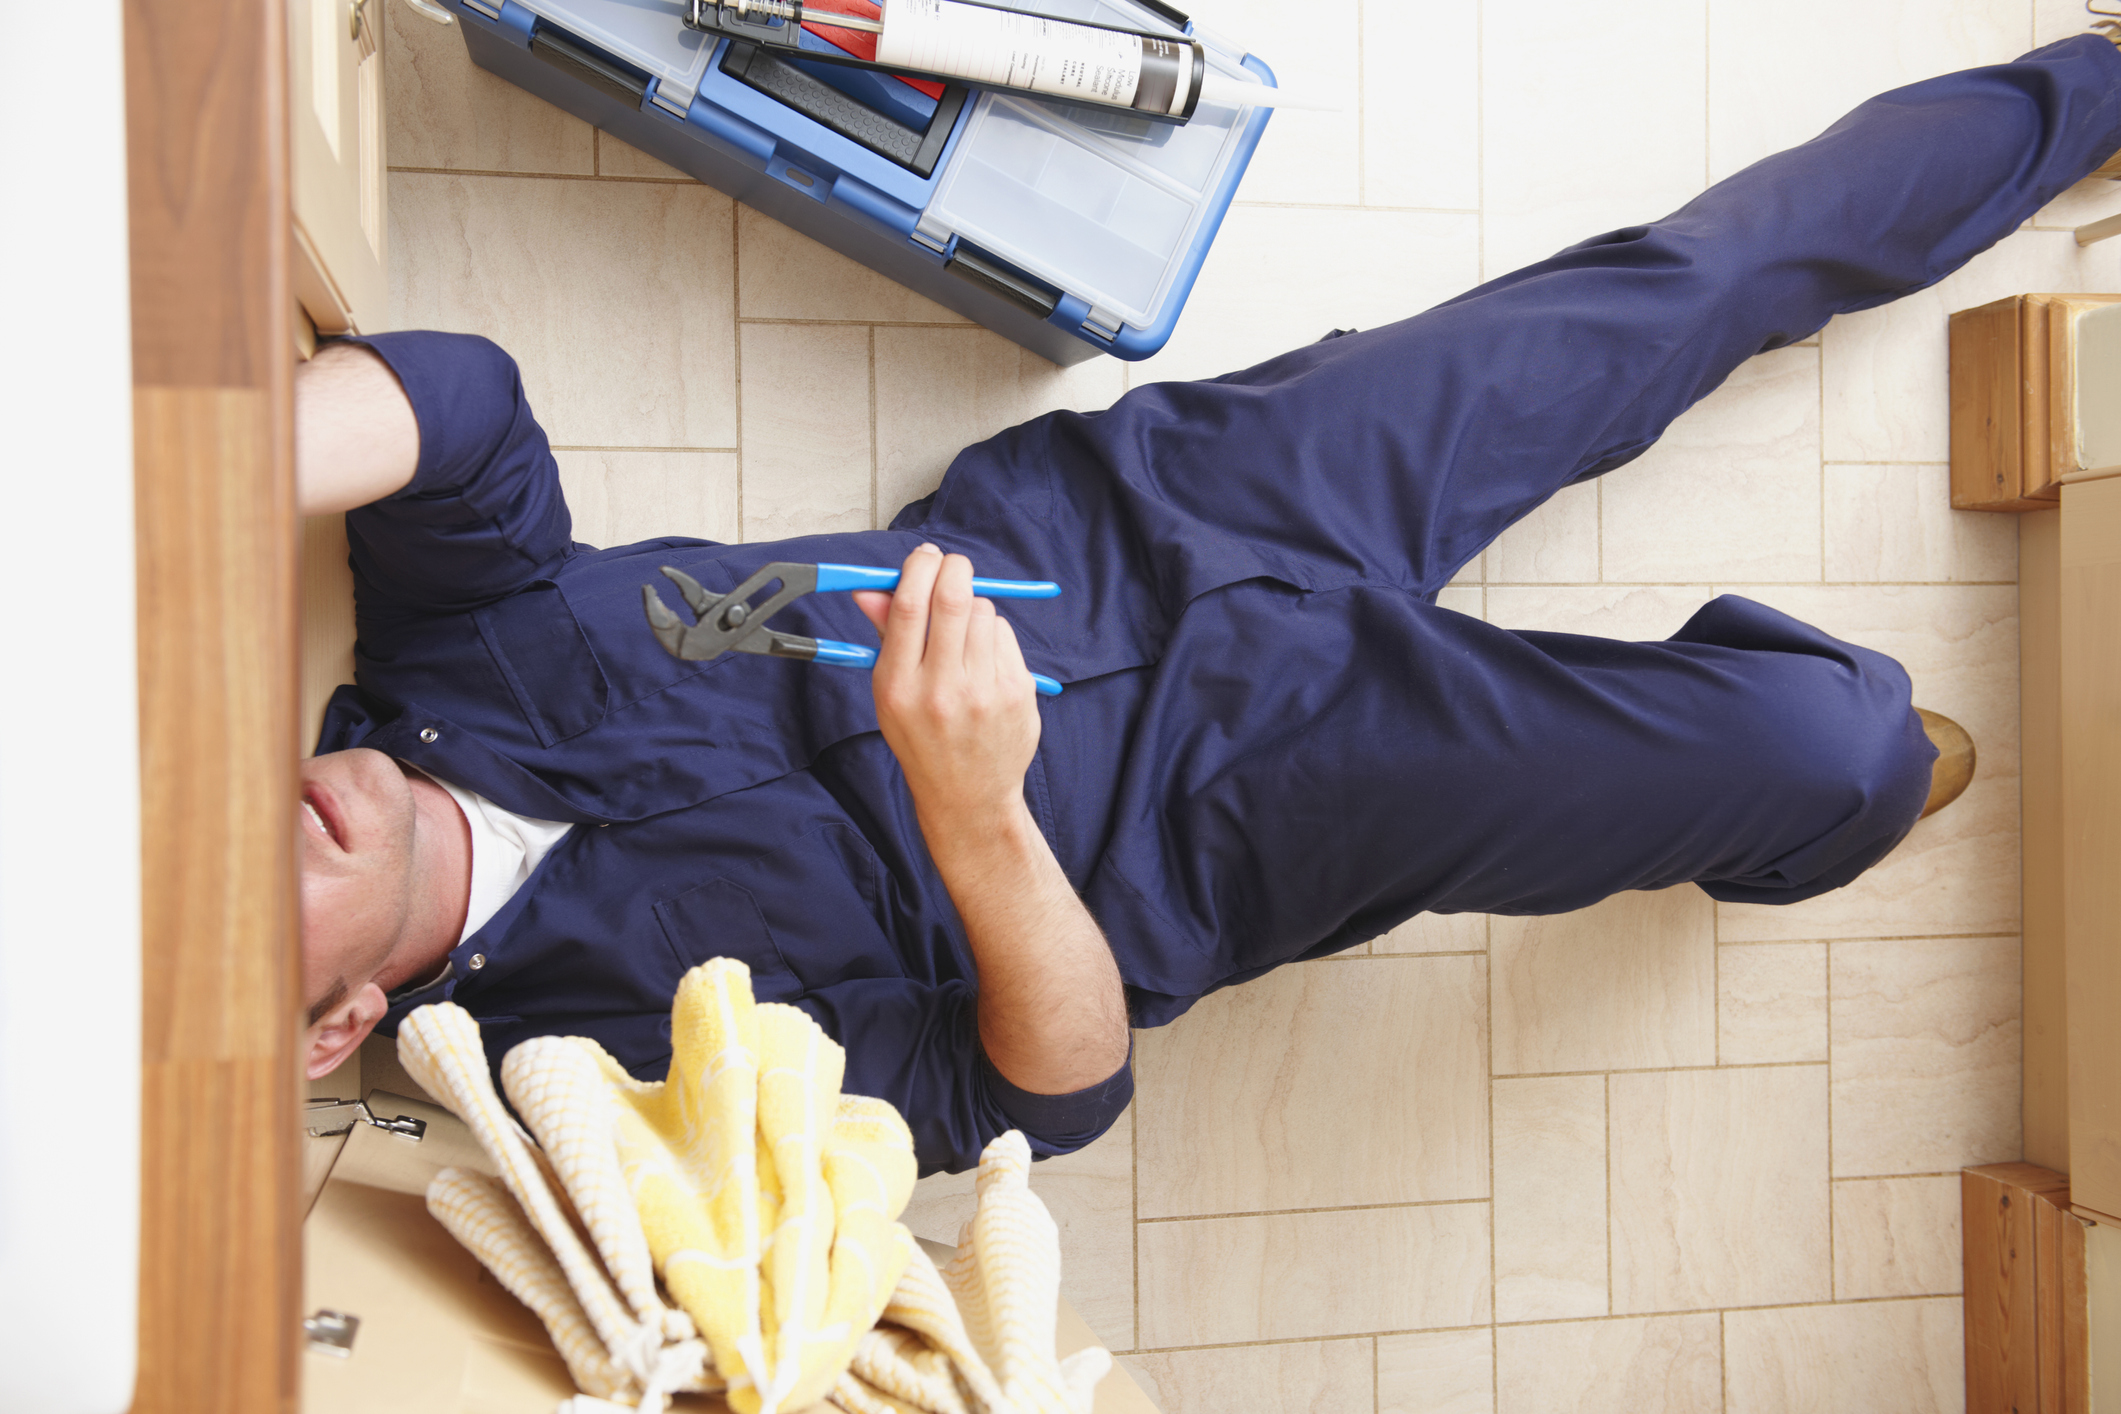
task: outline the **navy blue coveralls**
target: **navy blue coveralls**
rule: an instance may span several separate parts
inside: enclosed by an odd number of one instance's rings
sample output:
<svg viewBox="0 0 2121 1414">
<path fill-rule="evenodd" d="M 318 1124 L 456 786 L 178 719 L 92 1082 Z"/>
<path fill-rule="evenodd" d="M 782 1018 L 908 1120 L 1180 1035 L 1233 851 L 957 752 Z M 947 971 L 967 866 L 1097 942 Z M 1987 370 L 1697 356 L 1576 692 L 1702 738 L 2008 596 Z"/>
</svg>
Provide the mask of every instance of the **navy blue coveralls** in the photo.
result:
<svg viewBox="0 0 2121 1414">
<path fill-rule="evenodd" d="M 359 614 L 358 684 L 333 700 L 319 750 L 373 746 L 532 817 L 582 822 L 514 899 L 451 955 L 451 976 L 393 1009 L 450 996 L 480 1020 L 493 1055 L 536 1033 L 587 1034 L 647 1079 L 668 1068 L 668 1006 L 682 972 L 717 954 L 747 962 L 760 998 L 803 1006 L 848 1050 L 847 1089 L 889 1099 L 912 1125 L 923 1170 L 968 1167 L 991 1135 L 1019 1126 L 1039 1153 L 1067 1152 L 1102 1133 L 1132 1094 L 1127 1072 L 1076 1096 L 1032 1096 L 1008 1084 L 981 1055 L 974 1019 L 977 971 L 858 672 L 733 654 L 701 665 L 666 655 L 645 628 L 638 590 L 668 563 L 723 591 L 772 559 L 896 565 L 923 538 L 969 555 L 983 575 L 1060 581 L 1060 600 L 1005 605 L 1032 667 L 1062 679 L 1025 792 L 1041 828 L 1113 946 L 1136 1025 L 1167 1023 L 1214 989 L 1361 942 L 1420 912 L 1556 913 L 1623 891 L 1695 883 L 1719 900 L 1792 902 L 1844 885 L 1891 850 L 1917 818 L 1932 761 L 1899 666 L 1745 599 L 1721 597 L 1661 644 L 1505 630 L 1435 607 L 1435 592 L 1501 531 L 1562 487 L 1623 465 L 1747 358 L 1941 279 L 2121 147 L 2121 51 L 2087 37 L 1875 98 L 1811 143 L 1748 167 L 1664 220 L 1596 238 L 1400 324 L 1326 340 L 1216 381 L 1139 387 L 1101 414 L 1051 413 L 961 452 L 936 494 L 903 510 L 888 530 L 742 546 L 673 538 L 602 550 L 574 544 L 552 458 L 506 355 L 466 336 L 401 333 L 367 341 L 398 371 L 420 421 L 421 465 L 407 490 L 348 516 Z M 775 619 L 794 633 L 873 642 L 850 597 L 815 595 Z"/>
</svg>

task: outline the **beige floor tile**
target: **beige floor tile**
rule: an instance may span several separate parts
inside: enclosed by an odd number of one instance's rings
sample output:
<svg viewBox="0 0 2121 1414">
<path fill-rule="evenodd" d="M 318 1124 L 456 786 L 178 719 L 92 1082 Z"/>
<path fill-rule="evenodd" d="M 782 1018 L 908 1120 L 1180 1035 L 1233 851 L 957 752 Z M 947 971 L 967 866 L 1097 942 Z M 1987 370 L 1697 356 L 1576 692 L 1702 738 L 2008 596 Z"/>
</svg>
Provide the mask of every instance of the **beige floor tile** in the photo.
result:
<svg viewBox="0 0 2121 1414">
<path fill-rule="evenodd" d="M 1961 1184 L 1957 1175 L 1837 1181 L 1833 1185 L 1835 1296 L 1839 1300 L 1954 1294 L 1962 1289 Z"/>
<path fill-rule="evenodd" d="M 2106 247 L 2079 248 L 2066 230 L 2016 232 L 1939 284 L 1881 307 L 1834 319 L 1823 332 L 1823 446 L 1830 462 L 1944 463 L 1949 461 L 1948 347 L 1937 334 L 1950 313 L 2027 291 L 2068 292 L 2111 288 L 2112 268 L 2093 253 Z"/>
<path fill-rule="evenodd" d="M 1642 586 L 1589 585 L 1557 587 L 1490 586 L 1487 592 L 1488 621 L 1504 628 L 1582 634 L 1632 641 L 1662 640 L 1678 630 L 1713 596 L 1709 585 Z"/>
<path fill-rule="evenodd" d="M 1915 702 L 1959 720 L 1974 737 L 1980 758 L 1973 784 L 1953 806 L 1918 825 L 1891 855 L 1847 887 L 1791 906 L 1719 905 L 1719 936 L 1724 942 L 2014 932 L 2019 919 L 2018 643 L 2015 586 L 1824 587 L 1718 586 L 1763 602 L 1852 642 L 1883 652 L 1903 664 L 1913 681 Z"/>
<path fill-rule="evenodd" d="M 1614 1311 L 1661 1311 L 1823 1300 L 1831 1295 L 1827 1134 L 1827 1068 L 1804 1066 L 1616 1075 L 1611 1079 L 1611 1190 Z"/>
<path fill-rule="evenodd" d="M 1371 942 L 1371 951 L 1376 954 L 1435 953 L 1485 951 L 1488 945 L 1488 916 L 1480 914 L 1422 914 Z"/>
<path fill-rule="evenodd" d="M 1497 1081 L 1493 1084 L 1496 1320 L 1510 1322 L 1608 1315 L 1610 1266 L 1607 1233 L 1606 1077 L 1594 1075 Z"/>
<path fill-rule="evenodd" d="M 1098 1141 L 1074 1153 L 1036 1162 L 1031 1173 L 1031 1190 L 1046 1206 L 1058 1226 L 1061 1251 L 1061 1293 L 1110 1350 L 1130 1350 L 1134 1344 L 1133 1114 L 1130 1110 Z M 975 1173 L 933 1175 L 919 1181 L 901 1221 L 917 1236 L 952 1245 L 976 1208 Z"/>
<path fill-rule="evenodd" d="M 1496 1328 L 1497 1414 L 1717 1414 L 1723 1408 L 1718 1319 L 1713 1313 Z"/>
<path fill-rule="evenodd" d="M 1438 592 L 1437 603 L 1438 607 L 1470 617 L 1485 619 L 1485 597 L 1482 585 L 1477 582 L 1463 582 L 1455 581 Z"/>
<path fill-rule="evenodd" d="M 1672 73 L 1701 73 L 1705 54 L 1705 8 L 1692 0 L 1601 0 L 1591 5 L 1539 0 L 1484 26 L 1481 44 L 1486 278 L 1494 278 L 1603 231 L 1657 219 L 1697 194 L 1704 184 L 1704 86 L 1669 82 Z"/>
<path fill-rule="evenodd" d="M 606 132 L 598 131 L 596 135 L 596 170 L 599 176 L 659 180 L 693 181 L 690 175 L 647 154 Z"/>
<path fill-rule="evenodd" d="M 1817 581 L 1821 572 L 1821 506 L 1818 351 L 1807 348 L 1786 348 L 1757 356 L 1739 367 L 1725 384 L 1673 422 L 1661 440 L 1637 461 L 1602 478 L 1602 576 L 1609 581 L 1669 581 L 1740 577 L 1763 581 Z"/>
<path fill-rule="evenodd" d="M 1378 1337 L 1377 1344 L 1377 1414 L 1494 1414 L 1493 1329 L 1484 1328 L 1458 1331 L 1442 1331 Z"/>
<path fill-rule="evenodd" d="M 1484 1202 L 1139 1223 L 1140 1345 L 1147 1349 L 1485 1325 L 1490 1311 L 1488 1205 Z"/>
<path fill-rule="evenodd" d="M 746 376 L 743 383 L 744 539 L 762 541 L 804 534 L 868 530 L 874 523 L 874 474 L 870 398 L 871 336 L 867 327 L 749 324 L 740 328 Z M 789 389 L 803 389 L 801 397 L 788 396 Z"/>
<path fill-rule="evenodd" d="M 1952 1298 L 1730 1312 L 1724 1317 L 1728 1414 L 1959 1414 L 1964 1410 L 1963 1322 L 1961 1301 Z"/>
<path fill-rule="evenodd" d="M 1825 469 L 1825 580 L 1835 582 L 2016 582 L 2017 540 L 2014 516 L 1951 510 L 1948 466 L 1829 465 Z"/>
<path fill-rule="evenodd" d="M 517 357 L 533 410 L 556 446 L 726 448 L 736 446 L 735 370 L 729 252 L 732 202 L 700 185 L 393 173 L 389 184 L 393 325 L 474 332 L 492 338 Z"/>
<path fill-rule="evenodd" d="M 1827 1061 L 1828 1057 L 1827 996 L 1827 947 L 1823 943 L 1731 946 L 1718 950 L 1718 989 L 1719 1063 L 1726 1065 Z"/>
<path fill-rule="evenodd" d="M 1308 0 L 1304 24 L 1290 25 L 1274 0 L 1194 0 L 1185 11 L 1201 24 L 1258 53 L 1282 83 L 1342 104 L 1339 112 L 1280 110 L 1272 116 L 1243 178 L 1237 197 L 1248 202 L 1350 205 L 1360 201 L 1362 134 L 1360 0 Z"/>
<path fill-rule="evenodd" d="M 1479 68 L 1465 59 L 1478 51 L 1479 8 L 1456 0 L 1403 0 L 1399 3 L 1366 3 L 1362 12 L 1363 202 L 1373 206 L 1472 209 L 1480 203 L 1479 138 Z"/>
<path fill-rule="evenodd" d="M 1288 967 L 1254 982 L 1209 996 L 1174 1025 L 1142 1033 L 1137 1043 L 1139 1216 L 1150 1218 L 1487 1197 L 1486 959 L 1476 956 L 1333 959 Z"/>
<path fill-rule="evenodd" d="M 971 321 L 750 208 L 739 206 L 740 313 L 742 318 L 906 323 L 965 324 Z"/>
<path fill-rule="evenodd" d="M 1130 383 L 1207 378 L 1244 368 L 1317 339 L 1333 328 L 1373 328 L 1410 316 L 1465 291 L 1478 282 L 1478 218 L 1472 215 L 1309 209 L 1238 204 L 1229 211 L 1170 341 L 1161 353 L 1132 367 Z M 1331 252 L 1330 258 L 1291 258 L 1291 252 Z"/>
<path fill-rule="evenodd" d="M 1105 356 L 1063 369 L 983 328 L 880 327 L 876 331 L 878 523 L 887 525 L 900 507 L 933 491 L 959 450 L 1046 412 L 1058 409 L 1091 410 L 1107 407 L 1125 391 L 1125 364 Z"/>
<path fill-rule="evenodd" d="M 1222 1414 L 1239 1409 L 1251 1414 L 1347 1414 L 1372 1407 L 1375 1372 L 1374 1342 L 1364 1339 L 1153 1353 L 1126 1357 L 1125 1364 L 1164 1414 Z"/>
<path fill-rule="evenodd" d="M 1492 919 L 1490 929 L 1494 995 L 1493 1072 L 1498 1075 L 1714 1064 L 1715 1038 L 1715 949 L 1712 904 L 1699 890 L 1686 886 L 1655 892 L 1626 892 L 1579 912 L 1548 917 Z"/>
<path fill-rule="evenodd" d="M 1736 0 L 1710 0 L 1710 102 L 1711 166 L 1717 180 L 1777 150 L 1808 141 L 1860 102 L 1889 89 L 1952 70 L 2008 60 L 2029 46 L 2025 5 L 1976 0 L 1876 0 L 1852 7 L 1829 0 L 1792 0 L 1777 7 L 1772 23 L 1761 23 L 1763 13 Z"/>
<path fill-rule="evenodd" d="M 385 48 L 388 162 L 395 167 L 588 175 L 594 171 L 590 125 L 471 63 L 458 25 L 438 26 L 399 4 L 381 6 L 389 28 Z"/>
<path fill-rule="evenodd" d="M 2021 1005 L 2019 940 L 2015 938 L 1941 938 L 1834 944 L 1831 956 L 1831 995 L 1834 1173 L 1851 1177 L 1946 1172 L 1969 1166 L 2015 1159 L 2021 1154 Z"/>
<path fill-rule="evenodd" d="M 590 451 L 561 450 L 555 454 L 578 541 L 604 548 L 665 536 L 689 536 L 725 542 L 739 539 L 740 462 L 734 452 Z"/>
<path fill-rule="evenodd" d="M 1490 583 L 1587 583 L 1599 580 L 1600 486 L 1594 482 L 1565 488 L 1507 530 L 1491 544 L 1486 552 L 1486 576 Z"/>
</svg>

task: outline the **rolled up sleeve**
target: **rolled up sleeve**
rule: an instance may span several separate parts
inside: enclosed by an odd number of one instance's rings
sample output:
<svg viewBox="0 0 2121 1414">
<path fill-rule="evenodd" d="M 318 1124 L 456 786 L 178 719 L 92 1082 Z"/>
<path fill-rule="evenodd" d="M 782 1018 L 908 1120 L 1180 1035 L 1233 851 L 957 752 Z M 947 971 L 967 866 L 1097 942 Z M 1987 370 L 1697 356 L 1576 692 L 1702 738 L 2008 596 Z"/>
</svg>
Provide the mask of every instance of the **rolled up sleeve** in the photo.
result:
<svg viewBox="0 0 2121 1414">
<path fill-rule="evenodd" d="M 1058 1156 L 1086 1146 L 1111 1128 L 1133 1097 L 1132 1055 L 1115 1075 L 1095 1086 L 1067 1095 L 1047 1096 L 1021 1090 L 1003 1078 L 986 1057 L 977 1036 L 976 990 L 961 981 L 931 987 L 901 978 L 855 980 L 808 993 L 799 1002 L 847 1052 L 844 1092 L 883 1098 L 899 1110 L 912 1131 L 921 1174 L 974 1169 L 987 1142 L 1013 1128 L 1024 1133 L 1035 1156 Z"/>
<path fill-rule="evenodd" d="M 492 601 L 553 573 L 572 552 L 572 523 L 546 436 L 531 414 L 515 361 L 490 340 L 474 336 L 413 330 L 351 340 L 372 350 L 394 370 L 412 405 L 420 432 L 419 465 L 409 485 L 388 498 L 348 513 L 346 523 L 358 594 L 365 611 L 395 608 L 425 613 L 457 612 Z"/>
</svg>

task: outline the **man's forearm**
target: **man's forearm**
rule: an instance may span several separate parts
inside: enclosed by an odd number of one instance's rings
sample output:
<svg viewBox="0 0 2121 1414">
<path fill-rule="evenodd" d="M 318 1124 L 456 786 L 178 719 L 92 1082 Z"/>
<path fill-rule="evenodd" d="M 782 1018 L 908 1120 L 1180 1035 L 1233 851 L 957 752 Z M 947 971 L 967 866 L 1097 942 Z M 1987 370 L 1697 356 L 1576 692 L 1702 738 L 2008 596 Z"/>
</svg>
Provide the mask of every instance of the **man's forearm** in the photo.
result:
<svg viewBox="0 0 2121 1414">
<path fill-rule="evenodd" d="M 1098 926 L 1081 903 L 1027 810 L 1020 806 L 993 819 L 921 820 L 931 853 L 964 922 L 979 971 L 978 1023 L 982 1045 L 990 1061 L 1013 1086 L 1037 1094 L 1064 1094 L 1094 1086 L 1114 1075 L 1127 1060 L 1129 1035 L 1123 989 L 1112 954 Z"/>
</svg>

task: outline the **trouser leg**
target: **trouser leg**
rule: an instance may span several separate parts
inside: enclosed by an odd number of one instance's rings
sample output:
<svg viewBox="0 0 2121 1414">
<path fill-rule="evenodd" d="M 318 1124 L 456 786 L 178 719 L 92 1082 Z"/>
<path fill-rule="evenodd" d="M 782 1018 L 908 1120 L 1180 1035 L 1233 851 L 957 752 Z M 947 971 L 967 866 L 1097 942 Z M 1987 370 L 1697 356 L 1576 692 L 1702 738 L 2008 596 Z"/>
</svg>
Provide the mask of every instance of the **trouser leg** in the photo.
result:
<svg viewBox="0 0 2121 1414">
<path fill-rule="evenodd" d="M 1891 850 L 1915 822 L 1933 754 L 1908 706 L 1908 678 L 1896 663 L 1739 597 L 1714 600 L 1667 643 L 1622 643 L 1570 634 L 1512 633 L 1430 605 L 1406 591 L 1361 588 L 1308 594 L 1254 581 L 1197 600 L 1153 675 L 1088 684 L 1046 715 L 1060 771 L 1087 758 L 1107 694 L 1137 690 L 1124 727 L 1154 750 L 1136 750 L 1110 801 L 1090 801 L 1061 776 L 1063 836 L 1081 811 L 1106 821 L 1092 859 L 1065 858 L 1135 988 L 1179 999 L 1269 966 L 1354 945 L 1421 911 L 1550 914 L 1580 908 L 1620 891 L 1697 883 L 1719 900 L 1793 903 L 1847 883 Z"/>
<path fill-rule="evenodd" d="M 936 509 L 1001 526 L 998 546 L 1019 534 L 1035 564 L 1038 536 L 1113 534 L 1182 554 L 1157 585 L 1165 612 L 1240 573 L 1270 574 L 1313 590 L 1364 580 L 1433 592 L 1494 537 L 1561 487 L 1626 463 L 1749 356 L 1810 336 L 1833 315 L 1877 305 L 1932 284 L 1995 242 L 2121 145 L 2121 51 L 2088 35 L 2005 64 L 1932 78 L 1868 101 L 1813 141 L 1753 164 L 1662 220 L 1600 236 L 1406 321 L 1308 346 L 1218 381 L 1147 385 L 1095 416 L 1063 415 L 965 454 Z M 1027 460 L 1059 484 L 1047 515 L 1048 491 L 1016 473 Z"/>
</svg>

